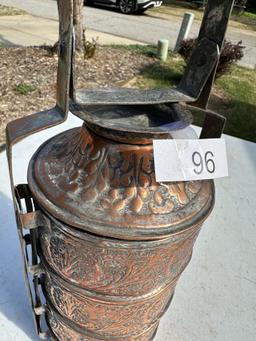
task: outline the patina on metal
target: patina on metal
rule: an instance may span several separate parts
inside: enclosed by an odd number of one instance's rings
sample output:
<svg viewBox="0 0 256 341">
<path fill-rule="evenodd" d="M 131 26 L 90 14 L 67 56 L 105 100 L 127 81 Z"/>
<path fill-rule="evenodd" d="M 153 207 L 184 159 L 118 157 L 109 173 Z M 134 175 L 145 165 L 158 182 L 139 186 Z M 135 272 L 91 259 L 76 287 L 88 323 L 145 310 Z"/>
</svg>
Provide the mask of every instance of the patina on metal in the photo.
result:
<svg viewBox="0 0 256 341">
<path fill-rule="evenodd" d="M 206 108 L 220 53 L 233 1 L 209 0 L 206 9 L 197 45 L 178 88 L 147 91 L 135 89 L 110 89 L 76 90 L 74 71 L 75 67 L 72 19 L 72 0 L 58 1 L 60 18 L 59 33 L 60 47 L 58 65 L 56 107 L 12 122 L 7 125 L 7 150 L 12 191 L 18 231 L 24 263 L 24 271 L 37 332 L 41 338 L 50 337 L 61 340 L 153 340 L 161 317 L 170 304 L 178 278 L 190 260 L 194 243 L 204 221 L 211 211 L 214 203 L 214 186 L 212 181 L 204 181 L 157 183 L 155 179 L 152 145 L 152 139 L 172 138 L 173 130 L 187 127 L 190 122 L 190 117 L 179 102 L 189 102 L 193 105 Z M 12 145 L 28 135 L 65 121 L 69 109 L 84 121 L 83 126 L 59 134 L 42 145 L 31 159 L 28 172 L 28 184 L 15 185 L 12 172 Z M 225 121 L 223 117 L 207 111 L 201 138 L 220 137 Z M 42 328 L 42 316 L 45 315 L 49 330 L 44 332 Z M 42 304 L 41 289 L 47 302 Z"/>
<path fill-rule="evenodd" d="M 69 333 L 71 339 L 97 340 L 106 339 L 129 340 L 149 340 L 153 337 L 160 319 L 173 294 L 177 280 L 191 258 L 192 248 L 201 226 L 213 207 L 214 195 L 213 183 L 210 181 L 160 184 L 155 182 L 152 141 L 144 119 L 141 123 L 143 145 L 127 143 L 122 133 L 122 142 L 115 141 L 115 134 L 111 131 L 111 139 L 97 135 L 90 129 L 85 117 L 85 122 L 82 128 L 75 128 L 62 133 L 48 141 L 38 150 L 31 160 L 28 173 L 28 183 L 35 201 L 49 222 L 39 229 L 40 257 L 44 265 L 46 277 L 43 282 L 48 309 L 46 313 L 48 324 L 53 334 L 61 340 L 69 339 L 65 336 Z M 126 125 L 132 130 L 134 122 L 127 119 Z M 158 134 L 156 125 L 153 134 Z M 106 137 L 109 129 L 105 127 Z M 113 120 L 118 117 L 116 111 Z M 118 132 L 117 141 L 121 137 Z M 138 139 L 141 134 L 136 132 Z"/>
</svg>

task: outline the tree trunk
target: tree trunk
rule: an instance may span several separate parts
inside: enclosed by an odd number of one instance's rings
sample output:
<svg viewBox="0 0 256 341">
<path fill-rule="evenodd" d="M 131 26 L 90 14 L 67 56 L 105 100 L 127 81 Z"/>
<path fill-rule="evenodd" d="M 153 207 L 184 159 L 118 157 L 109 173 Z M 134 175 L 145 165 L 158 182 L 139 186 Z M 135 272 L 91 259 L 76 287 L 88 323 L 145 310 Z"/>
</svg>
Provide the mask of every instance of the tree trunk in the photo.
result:
<svg viewBox="0 0 256 341">
<path fill-rule="evenodd" d="M 83 15 L 82 13 L 84 0 L 73 0 L 73 22 L 75 33 L 75 49 L 78 51 L 82 51 L 83 49 Z"/>
</svg>

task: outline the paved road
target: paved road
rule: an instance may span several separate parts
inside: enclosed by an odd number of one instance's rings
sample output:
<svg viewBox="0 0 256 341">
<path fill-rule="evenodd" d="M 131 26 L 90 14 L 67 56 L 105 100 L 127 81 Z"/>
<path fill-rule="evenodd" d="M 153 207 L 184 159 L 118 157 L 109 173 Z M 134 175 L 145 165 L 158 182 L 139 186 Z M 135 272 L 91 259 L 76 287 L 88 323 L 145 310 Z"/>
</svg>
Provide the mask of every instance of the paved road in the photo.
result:
<svg viewBox="0 0 256 341">
<path fill-rule="evenodd" d="M 119 13 L 113 9 L 106 9 L 89 7 L 85 7 L 84 12 L 84 23 L 87 28 L 102 32 L 108 33 L 147 43 L 155 44 L 158 39 L 165 38 L 169 39 L 171 48 L 174 47 L 177 35 L 180 25 L 180 18 L 175 18 L 171 21 L 157 18 L 153 18 L 148 15 L 124 15 Z M 0 0 L 0 4 L 12 6 L 25 10 L 31 14 L 55 20 L 57 19 L 57 12 L 56 1 L 52 0 Z M 244 45 L 246 46 L 245 56 L 242 63 L 247 66 L 255 67 L 256 45 L 256 34 L 252 32 L 246 31 L 236 30 L 232 28 L 228 30 L 227 37 L 235 42 L 242 40 Z M 189 36 L 196 36 L 198 32 L 199 27 L 198 23 L 194 22 Z"/>
</svg>

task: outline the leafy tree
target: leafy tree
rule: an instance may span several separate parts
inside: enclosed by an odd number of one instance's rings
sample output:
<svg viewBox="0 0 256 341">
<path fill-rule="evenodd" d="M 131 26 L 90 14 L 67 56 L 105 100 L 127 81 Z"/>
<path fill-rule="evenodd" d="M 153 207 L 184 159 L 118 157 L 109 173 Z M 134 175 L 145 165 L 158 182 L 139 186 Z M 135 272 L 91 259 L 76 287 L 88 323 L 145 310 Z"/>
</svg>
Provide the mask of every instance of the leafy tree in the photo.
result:
<svg viewBox="0 0 256 341">
<path fill-rule="evenodd" d="M 219 77 L 229 72 L 232 64 L 242 59 L 244 55 L 243 51 L 245 47 L 242 44 L 242 40 L 235 44 L 225 39 L 224 42 L 222 50 L 220 55 L 220 59 L 218 65 L 216 73 L 216 77 Z M 180 45 L 179 51 L 178 52 L 184 59 L 187 63 L 189 61 L 190 57 L 195 46 L 196 46 L 197 40 L 198 39 L 191 39 L 183 40 Z"/>
</svg>

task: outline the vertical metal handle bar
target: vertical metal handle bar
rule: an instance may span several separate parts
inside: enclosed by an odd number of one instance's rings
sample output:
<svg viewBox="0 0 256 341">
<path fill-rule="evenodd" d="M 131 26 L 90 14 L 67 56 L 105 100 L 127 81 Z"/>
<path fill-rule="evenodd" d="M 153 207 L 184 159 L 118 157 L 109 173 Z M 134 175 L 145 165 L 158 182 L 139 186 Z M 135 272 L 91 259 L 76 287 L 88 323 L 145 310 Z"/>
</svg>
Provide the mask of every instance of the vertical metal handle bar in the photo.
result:
<svg viewBox="0 0 256 341">
<path fill-rule="evenodd" d="M 203 125 L 200 136 L 200 139 L 215 138 L 220 138 L 224 130 L 226 122 L 226 118 L 223 116 L 212 111 L 207 110 L 209 111 L 204 111 L 205 113 L 205 117 Z"/>
<path fill-rule="evenodd" d="M 229 20 L 234 4 L 234 0 L 208 0 L 205 10 L 198 38 L 197 45 L 192 54 L 182 79 L 179 85 L 179 89 L 198 99 L 193 105 L 203 108 L 207 107 L 208 102 L 218 63 L 226 32 Z M 204 59 L 208 59 L 212 58 L 211 66 L 206 70 L 202 70 L 201 65 L 203 65 Z M 214 61 L 213 57 L 217 50 L 217 54 Z M 204 72 L 208 70 L 208 75 Z M 203 72 L 206 74 L 199 74 Z M 196 83 L 195 80 L 199 80 Z"/>
<path fill-rule="evenodd" d="M 48 336 L 47 333 L 43 333 L 41 327 L 41 316 L 44 311 L 41 302 L 39 290 L 40 278 L 40 264 L 38 264 L 37 245 L 37 235 L 35 230 L 35 226 L 29 228 L 29 218 L 27 221 L 27 227 L 31 231 L 27 234 L 23 235 L 24 223 L 23 219 L 30 217 L 29 211 L 34 218 L 38 218 L 38 211 L 32 212 L 33 208 L 32 198 L 29 193 L 28 185 L 22 185 L 15 187 L 14 181 L 12 159 L 12 148 L 15 143 L 32 134 L 59 124 L 66 120 L 69 108 L 69 94 L 71 62 L 71 51 L 73 23 L 72 21 L 73 13 L 73 4 L 72 0 L 58 0 L 59 20 L 59 49 L 57 79 L 57 83 L 56 106 L 51 109 L 18 119 L 9 123 L 6 128 L 6 137 L 7 155 L 11 188 L 18 233 L 22 255 L 24 273 L 35 324 L 38 335 L 45 340 Z M 27 213 L 22 215 L 21 208 L 21 199 L 25 199 Z M 31 251 L 32 263 L 30 266 L 27 246 L 31 245 Z M 31 273 L 33 281 L 33 290 L 30 283 L 29 273 Z M 38 221 L 37 227 L 46 221 Z"/>
<path fill-rule="evenodd" d="M 198 38 L 199 41 L 203 38 L 206 38 L 210 40 L 215 42 L 221 50 L 226 33 L 229 20 L 234 4 L 235 0 L 209 0 L 205 8 L 204 16 L 202 22 Z"/>
<path fill-rule="evenodd" d="M 32 313 L 37 333 L 41 339 L 48 339 L 48 332 L 43 332 L 41 324 L 41 320 L 45 309 L 42 303 L 40 295 L 40 276 L 43 270 L 39 262 L 37 250 L 37 225 L 39 226 L 47 223 L 39 211 L 34 211 L 33 208 L 32 198 L 27 185 L 18 185 L 15 189 L 16 204 L 21 210 L 16 212 L 17 228 L 23 261 L 23 270 L 29 298 L 32 309 Z M 25 199 L 26 213 L 21 213 L 22 204 L 20 200 Z M 25 228 L 29 231 L 25 234 L 23 232 Z M 31 247 L 31 252 L 27 251 L 29 246 Z"/>
<path fill-rule="evenodd" d="M 57 83 L 56 105 L 54 108 L 21 118 L 11 122 L 7 126 L 6 131 L 7 153 L 10 175 L 13 197 L 14 199 L 14 185 L 12 167 L 12 146 L 19 141 L 32 134 L 53 126 L 60 124 L 66 120 L 69 108 L 69 92 L 70 80 L 72 50 L 71 48 L 72 44 L 73 24 L 72 20 L 73 14 L 73 4 L 72 0 L 58 0 L 59 22 L 59 46 L 60 44 L 58 60 Z"/>
</svg>

